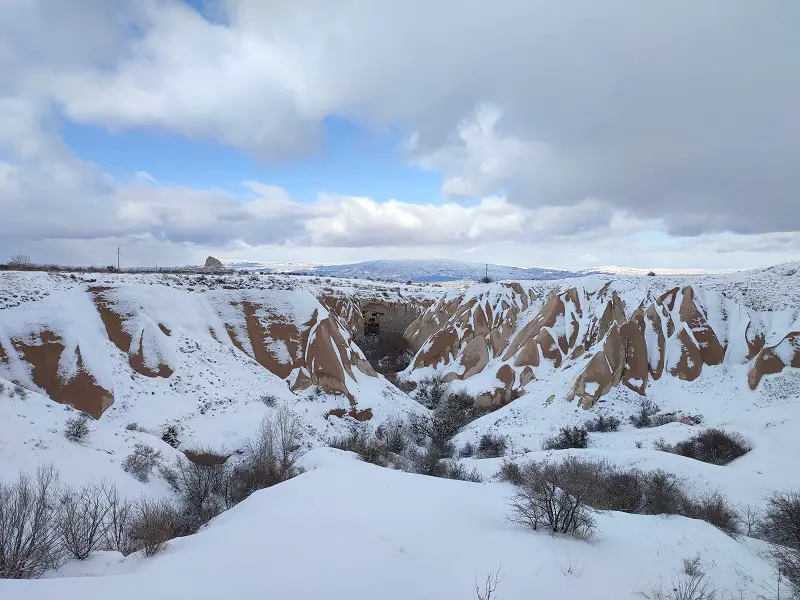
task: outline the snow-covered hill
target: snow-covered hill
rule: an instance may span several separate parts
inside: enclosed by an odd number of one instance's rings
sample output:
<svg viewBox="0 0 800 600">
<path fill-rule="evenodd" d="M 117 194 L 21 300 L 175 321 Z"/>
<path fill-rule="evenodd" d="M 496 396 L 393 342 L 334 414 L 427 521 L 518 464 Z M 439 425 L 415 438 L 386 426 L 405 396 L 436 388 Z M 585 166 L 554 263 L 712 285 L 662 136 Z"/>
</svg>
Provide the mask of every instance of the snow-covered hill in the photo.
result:
<svg viewBox="0 0 800 600">
<path fill-rule="evenodd" d="M 598 516 L 598 536 L 591 544 L 530 531 L 507 522 L 510 487 L 496 476 L 504 462 L 577 456 L 601 459 L 615 465 L 673 473 L 689 495 L 719 490 L 739 509 L 760 505 L 773 490 L 800 488 L 800 472 L 795 467 L 800 409 L 800 265 L 792 263 L 754 271 L 715 275 L 641 277 L 596 274 L 564 279 L 477 284 L 465 290 L 320 276 L 39 273 L 0 272 L 0 481 L 53 462 L 67 485 L 106 480 L 130 497 L 173 498 L 174 492 L 160 476 L 142 484 L 121 469 L 136 443 L 149 444 L 171 462 L 185 451 L 209 448 L 223 455 L 238 453 L 262 420 L 284 405 L 301 421 L 305 474 L 251 496 L 194 535 L 172 541 L 167 551 L 152 558 L 105 553 L 67 566 L 36 583 L 0 581 L 0 598 L 158 598 L 193 597 L 372 598 L 376 589 L 386 598 L 470 598 L 476 581 L 499 569 L 502 575 L 497 598 L 631 598 L 673 578 L 684 560 L 700 553 L 720 596 L 757 600 L 775 577 L 762 541 L 728 537 L 701 520 L 605 512 Z M 385 424 L 430 411 L 372 370 L 358 345 L 365 311 L 420 315 L 405 332 L 415 355 L 401 378 L 418 384 L 431 374 L 443 375 L 452 390 L 465 390 L 491 411 L 463 427 L 452 441 L 458 450 L 488 434 L 503 436 L 508 446 L 502 458 L 459 457 L 460 464 L 483 474 L 484 484 L 449 481 L 367 465 L 348 453 L 322 448 L 358 422 L 372 435 Z M 682 442 L 704 427 L 721 427 L 744 436 L 753 450 L 727 466 L 717 466 L 658 450 L 653 444 Z M 564 426 L 579 425 L 599 414 L 620 418 L 619 431 L 590 434 L 586 449 L 542 450 L 542 442 Z M 646 399 L 677 418 L 660 426 L 638 429 L 627 422 Z M 65 422 L 76 415 L 75 407 L 94 413 L 86 440 L 78 444 L 63 437 Z M 173 446 L 162 439 L 167 428 L 175 428 Z"/>
<path fill-rule="evenodd" d="M 600 515 L 598 539 L 591 544 L 528 530 L 507 520 L 507 497 L 513 490 L 506 483 L 476 484 L 407 474 L 359 462 L 354 456 L 322 448 L 305 455 L 305 475 L 258 493 L 219 517 L 198 534 L 173 541 L 166 551 L 152 558 L 106 553 L 82 564 L 69 565 L 67 572 L 91 576 L 21 582 L 0 581 L 0 596 L 5 600 L 98 600 L 111 597 L 120 600 L 172 600 L 176 598 L 258 600 L 266 598 L 350 600 L 380 597 L 387 600 L 427 599 L 460 600 L 474 598 L 476 583 L 481 586 L 488 574 L 499 573 L 496 598 L 507 600 L 542 598 L 625 600 L 643 597 L 639 593 L 669 582 L 682 568 L 683 559 L 701 555 L 712 567 L 708 577 L 720 593 L 740 594 L 749 600 L 771 584 L 772 569 L 758 554 L 759 546 L 738 542 L 704 522 L 678 517 L 641 516 L 618 513 Z"/>
</svg>

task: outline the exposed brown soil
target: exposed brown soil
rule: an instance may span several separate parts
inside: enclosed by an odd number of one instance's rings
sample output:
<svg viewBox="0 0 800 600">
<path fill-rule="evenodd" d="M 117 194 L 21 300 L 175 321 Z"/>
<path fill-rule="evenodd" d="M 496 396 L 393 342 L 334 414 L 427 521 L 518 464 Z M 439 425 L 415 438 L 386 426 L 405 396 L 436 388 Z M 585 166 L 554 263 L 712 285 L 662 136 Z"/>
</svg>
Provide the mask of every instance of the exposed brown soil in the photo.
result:
<svg viewBox="0 0 800 600">
<path fill-rule="evenodd" d="M 58 366 L 65 347 L 60 338 L 52 332 L 45 330 L 40 333 L 37 339 L 30 341 L 12 340 L 13 346 L 26 362 L 31 365 L 33 382 L 48 394 L 51 399 L 60 403 L 70 405 L 77 409 L 85 412 L 97 419 L 114 401 L 113 394 L 98 385 L 93 376 L 85 370 L 79 348 L 77 351 L 77 374 L 70 380 L 64 381 L 59 377 Z"/>
<path fill-rule="evenodd" d="M 140 336 L 136 352 L 132 352 L 132 336 L 124 328 L 124 318 L 111 309 L 109 301 L 104 294 L 109 288 L 97 287 L 90 287 L 89 292 L 93 295 L 93 300 L 106 330 L 109 340 L 120 350 L 129 356 L 129 366 L 139 374 L 152 378 L 159 377 L 166 378 L 172 375 L 173 371 L 167 364 L 159 364 L 156 371 L 147 366 L 144 360 L 143 344 Z M 165 327 L 159 325 L 164 332 Z"/>
<path fill-rule="evenodd" d="M 229 457 L 229 456 L 220 455 L 210 452 L 203 451 L 197 452 L 190 450 L 186 450 L 182 453 L 193 463 L 202 466 L 215 466 L 225 464 Z"/>
<path fill-rule="evenodd" d="M 171 336 L 171 330 L 169 329 L 164 325 L 160 323 L 159 322 L 158 326 L 165 335 L 170 336 Z"/>
</svg>

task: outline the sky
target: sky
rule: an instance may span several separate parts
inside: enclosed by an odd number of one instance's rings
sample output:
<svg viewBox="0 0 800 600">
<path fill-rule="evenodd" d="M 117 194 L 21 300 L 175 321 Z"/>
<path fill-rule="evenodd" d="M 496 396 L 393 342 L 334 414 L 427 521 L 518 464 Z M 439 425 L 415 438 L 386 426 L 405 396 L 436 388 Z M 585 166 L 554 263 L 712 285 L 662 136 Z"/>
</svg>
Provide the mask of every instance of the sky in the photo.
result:
<svg viewBox="0 0 800 600">
<path fill-rule="evenodd" d="M 793 0 L 757 1 L 500 0 L 492 3 L 471 0 L 0 0 L 0 262 L 19 252 L 40 263 L 100 265 L 115 263 L 118 246 L 125 266 L 198 264 L 210 254 L 224 259 L 337 263 L 386 258 L 440 258 L 569 269 L 613 264 L 632 267 L 727 269 L 760 267 L 800 259 L 800 40 L 800 3 Z"/>
</svg>

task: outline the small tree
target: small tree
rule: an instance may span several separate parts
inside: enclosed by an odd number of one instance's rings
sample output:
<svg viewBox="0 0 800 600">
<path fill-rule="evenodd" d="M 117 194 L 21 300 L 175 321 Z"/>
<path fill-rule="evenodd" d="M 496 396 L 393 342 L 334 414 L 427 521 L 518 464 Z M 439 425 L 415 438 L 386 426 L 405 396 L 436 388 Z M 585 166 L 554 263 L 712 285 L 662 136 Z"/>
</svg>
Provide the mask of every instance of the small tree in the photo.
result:
<svg viewBox="0 0 800 600">
<path fill-rule="evenodd" d="M 0 578 L 17 579 L 37 578 L 46 571 L 58 567 L 63 559 L 63 555 L 59 533 L 54 524 L 57 510 L 58 482 L 56 473 L 52 466 L 39 468 L 35 480 L 25 475 L 20 475 L 16 482 L 9 485 L 0 482 Z"/>
<path fill-rule="evenodd" d="M 176 507 L 167 501 L 161 501 L 143 500 L 136 506 L 131 524 L 130 533 L 132 543 L 135 548 L 142 550 L 144 555 L 149 557 L 154 555 L 166 548 L 170 540 L 178 536 L 181 530 L 181 519 Z"/>
<path fill-rule="evenodd" d="M 101 547 L 105 537 L 106 529 L 106 519 L 110 506 L 107 501 L 107 491 L 104 485 L 89 484 L 81 488 L 69 490 L 63 495 L 57 523 L 62 542 L 66 551 L 78 560 L 85 560 Z"/>
<path fill-rule="evenodd" d="M 83 441 L 88 435 L 90 430 L 88 424 L 89 416 L 84 413 L 80 413 L 80 414 L 67 420 L 65 425 L 64 436 L 70 441 L 78 443 Z"/>
<path fill-rule="evenodd" d="M 574 448 L 582 449 L 588 447 L 588 434 L 585 427 L 562 427 L 557 435 L 553 437 L 544 440 L 541 447 L 545 450 L 560 450 Z"/>
<path fill-rule="evenodd" d="M 11 255 L 7 264 L 9 267 L 20 268 L 26 268 L 32 266 L 32 261 L 30 256 L 26 254 L 19 253 Z"/>
<path fill-rule="evenodd" d="M 142 483 L 147 483 L 154 467 L 158 465 L 162 457 L 161 452 L 156 450 L 152 447 L 141 443 L 134 444 L 134 451 L 126 457 L 122 464 L 123 470 L 131 475 Z"/>
<path fill-rule="evenodd" d="M 552 463 L 541 463 L 531 462 L 522 469 L 522 483 L 517 486 L 517 492 L 511 502 L 512 520 L 536 530 L 545 527 L 553 533 L 563 533 L 585 538 L 591 535 L 595 525 L 592 508 L 585 503 L 585 497 L 589 494 L 591 486 L 589 481 L 573 481 L 560 465 Z"/>
<path fill-rule="evenodd" d="M 128 500 L 120 496 L 118 489 L 115 485 L 105 487 L 105 496 L 108 509 L 106 515 L 105 538 L 104 549 L 119 552 L 125 555 L 129 554 L 132 550 L 130 536 L 130 524 L 133 514 L 133 506 Z"/>
</svg>

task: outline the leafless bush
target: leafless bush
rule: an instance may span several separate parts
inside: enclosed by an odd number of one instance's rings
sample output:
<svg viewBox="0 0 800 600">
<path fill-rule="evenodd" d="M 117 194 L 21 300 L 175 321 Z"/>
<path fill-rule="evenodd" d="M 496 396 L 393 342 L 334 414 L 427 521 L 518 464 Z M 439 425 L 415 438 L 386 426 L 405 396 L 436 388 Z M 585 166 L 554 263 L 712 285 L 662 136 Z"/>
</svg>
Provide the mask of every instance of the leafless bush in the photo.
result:
<svg viewBox="0 0 800 600">
<path fill-rule="evenodd" d="M 103 549 L 119 552 L 127 556 L 132 550 L 130 535 L 130 523 L 133 512 L 133 506 L 127 499 L 120 496 L 118 489 L 115 485 L 105 486 L 105 499 L 108 509 L 106 516 L 104 536 L 105 540 Z"/>
<path fill-rule="evenodd" d="M 459 449 L 458 454 L 460 458 L 465 458 L 472 457 L 475 453 L 475 447 L 473 443 L 468 441 Z"/>
<path fill-rule="evenodd" d="M 107 500 L 107 490 L 103 484 L 88 484 L 80 488 L 66 490 L 61 499 L 61 505 L 57 520 L 57 526 L 62 543 L 67 553 L 78 560 L 84 560 L 88 558 L 96 551 L 100 549 L 104 541 L 106 530 L 106 519 L 110 506 Z"/>
<path fill-rule="evenodd" d="M 63 559 L 63 553 L 59 534 L 55 524 L 56 519 L 58 488 L 57 475 L 52 466 L 39 468 L 35 479 L 23 474 L 14 483 L 6 484 L 0 483 L 0 578 L 18 579 L 35 578 L 40 576 L 47 570 L 58 567 Z"/>
<path fill-rule="evenodd" d="M 435 374 L 420 381 L 416 391 L 415 398 L 419 403 L 430 409 L 435 409 L 447 395 L 449 388 L 449 384 L 444 382 L 443 375 L 439 374 Z"/>
<path fill-rule="evenodd" d="M 775 492 L 768 498 L 761 522 L 758 528 L 758 533 L 766 540 L 772 543 L 800 551 L 800 491 L 782 491 Z"/>
<path fill-rule="evenodd" d="M 140 431 L 140 429 L 138 423 L 134 422 L 129 422 L 124 428 L 128 431 Z"/>
<path fill-rule="evenodd" d="M 661 470 L 654 470 L 643 475 L 642 480 L 643 500 L 641 513 L 656 515 L 663 514 L 680 514 L 686 502 L 686 497 L 681 488 L 678 478 L 674 475 Z"/>
<path fill-rule="evenodd" d="M 89 416 L 84 413 L 80 413 L 79 415 L 69 418 L 66 422 L 64 432 L 64 436 L 70 441 L 78 443 L 83 441 L 89 435 L 89 428 L 88 424 Z"/>
<path fill-rule="evenodd" d="M 134 444 L 134 451 L 124 459 L 122 466 L 124 471 L 128 473 L 141 482 L 146 483 L 148 482 L 153 468 L 158 465 L 162 457 L 161 452 L 156 450 L 152 447 L 141 443 Z"/>
<path fill-rule="evenodd" d="M 231 468 L 228 477 L 226 503 L 230 506 L 242 501 L 255 491 L 286 481 L 299 473 L 296 465 L 302 434 L 300 422 L 286 406 L 281 406 L 274 415 L 265 417 L 255 438 L 247 442 L 244 449 L 244 458 L 241 463 Z"/>
<path fill-rule="evenodd" d="M 135 508 L 130 529 L 130 536 L 133 547 L 143 551 L 144 555 L 149 557 L 154 555 L 166 548 L 170 540 L 178 536 L 182 532 L 181 515 L 175 506 L 167 501 L 142 500 Z"/>
<path fill-rule="evenodd" d="M 498 474 L 501 480 L 515 485 L 520 485 L 523 481 L 522 471 L 518 463 L 507 460 L 503 462 L 503 463 Z"/>
<path fill-rule="evenodd" d="M 785 577 L 789 582 L 796 597 L 800 597 L 800 491 L 783 491 L 773 493 L 767 500 L 766 506 L 763 517 L 757 527 L 758 534 L 764 539 L 774 544 L 772 555 L 780 576 Z"/>
<path fill-rule="evenodd" d="M 586 428 L 574 426 L 576 427 L 562 427 L 557 435 L 550 438 L 545 439 L 542 444 L 543 450 L 560 450 L 574 448 L 588 448 L 588 434 Z"/>
<path fill-rule="evenodd" d="M 501 435 L 485 434 L 479 439 L 478 451 L 481 456 L 487 458 L 495 458 L 503 456 L 505 454 L 507 447 L 507 441 L 505 437 Z"/>
<path fill-rule="evenodd" d="M 592 508 L 585 503 L 585 498 L 589 491 L 588 482 L 572 480 L 571 473 L 564 470 L 558 463 L 532 462 L 522 468 L 522 483 L 517 486 L 517 492 L 511 502 L 511 520 L 537 530 L 543 527 L 548 529 L 553 533 L 563 533 L 582 538 L 590 537 L 595 525 Z"/>
<path fill-rule="evenodd" d="M 589 432 L 606 432 L 617 431 L 621 423 L 617 417 L 613 416 L 607 416 L 600 414 L 596 418 L 585 421 L 584 428 Z"/>
<path fill-rule="evenodd" d="M 228 476 L 226 464 L 199 464 L 189 460 L 177 459 L 175 469 L 177 476 L 177 489 L 185 521 L 188 528 L 194 531 L 224 510 L 225 506 L 224 493 Z"/>
<path fill-rule="evenodd" d="M 171 446 L 176 448 L 180 445 L 179 434 L 179 428 L 175 425 L 166 425 L 162 433 L 162 440 Z"/>
<path fill-rule="evenodd" d="M 12 254 L 7 263 L 8 267 L 21 268 L 26 268 L 32 266 L 32 260 L 29 255 L 20 253 Z"/>
<path fill-rule="evenodd" d="M 704 564 L 700 558 L 684 559 L 684 569 L 682 573 L 673 578 L 670 586 L 665 589 L 663 585 L 648 592 L 640 592 L 641 595 L 650 600 L 714 600 L 717 596 L 716 590 L 708 577 L 709 567 Z"/>
<path fill-rule="evenodd" d="M 475 596 L 476 600 L 492 600 L 497 598 L 495 593 L 499 583 L 502 581 L 502 578 L 499 567 L 497 571 L 487 574 L 486 579 L 481 587 L 478 582 L 476 577 L 475 584 Z"/>
<path fill-rule="evenodd" d="M 266 393 L 260 396 L 259 400 L 264 404 L 269 407 L 275 407 L 277 404 L 277 398 L 274 394 Z"/>
<path fill-rule="evenodd" d="M 699 433 L 687 440 L 671 446 L 662 441 L 657 445 L 657 449 L 715 465 L 725 465 L 749 452 L 752 448 L 739 433 L 729 433 L 720 429 L 711 428 Z"/>
<path fill-rule="evenodd" d="M 483 414 L 475 405 L 474 397 L 462 391 L 447 394 L 437 405 L 430 417 L 415 415 L 410 417 L 409 424 L 410 433 L 419 446 L 429 441 L 444 455 L 452 456 L 455 449 L 449 442 L 459 431 L 463 427 Z"/>
<path fill-rule="evenodd" d="M 741 519 L 739 513 L 733 505 L 719 492 L 712 492 L 695 499 L 686 500 L 682 514 L 688 517 L 704 520 L 720 529 L 727 534 L 733 536 L 741 532 Z"/>
<path fill-rule="evenodd" d="M 637 428 L 653 427 L 653 418 L 660 410 L 658 406 L 649 399 L 645 398 L 640 404 L 638 412 L 631 416 L 629 420 L 632 425 Z"/>
</svg>

